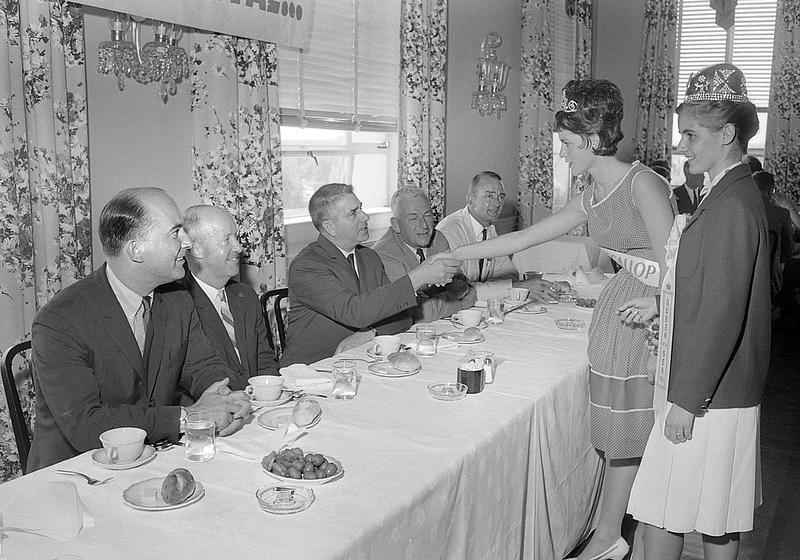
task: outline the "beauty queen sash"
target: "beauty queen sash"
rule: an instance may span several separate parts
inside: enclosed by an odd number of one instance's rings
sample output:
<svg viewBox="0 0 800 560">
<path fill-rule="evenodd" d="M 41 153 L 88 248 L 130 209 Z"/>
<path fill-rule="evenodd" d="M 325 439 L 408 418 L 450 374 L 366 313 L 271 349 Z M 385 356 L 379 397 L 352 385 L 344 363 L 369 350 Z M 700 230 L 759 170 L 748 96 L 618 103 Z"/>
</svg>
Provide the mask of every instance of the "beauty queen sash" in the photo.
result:
<svg viewBox="0 0 800 560">
<path fill-rule="evenodd" d="M 660 271 L 658 262 L 628 254 L 612 250 L 604 247 L 603 250 L 618 264 L 632 275 L 645 284 L 652 287 L 658 288 L 660 284 Z"/>
<path fill-rule="evenodd" d="M 665 247 L 665 263 L 667 268 L 661 288 L 658 355 L 656 365 L 654 394 L 653 401 L 656 420 L 659 424 L 663 433 L 664 426 L 672 351 L 672 338 L 674 325 L 675 283 L 675 274 L 680 238 L 689 219 L 690 214 L 680 214 L 675 217 L 671 231 Z"/>
</svg>

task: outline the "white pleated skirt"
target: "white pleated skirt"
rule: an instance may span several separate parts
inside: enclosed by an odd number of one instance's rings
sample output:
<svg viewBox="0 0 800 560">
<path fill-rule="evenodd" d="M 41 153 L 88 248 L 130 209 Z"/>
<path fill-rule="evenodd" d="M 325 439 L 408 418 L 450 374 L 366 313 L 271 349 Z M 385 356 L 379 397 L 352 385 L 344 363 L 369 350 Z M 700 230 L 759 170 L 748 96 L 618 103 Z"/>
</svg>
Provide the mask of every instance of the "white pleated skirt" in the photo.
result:
<svg viewBox="0 0 800 560">
<path fill-rule="evenodd" d="M 655 425 L 649 437 L 641 464 L 631 492 L 628 511 L 635 519 L 675 533 L 698 532 L 713 536 L 753 530 L 753 511 L 762 501 L 761 486 L 759 428 L 760 406 L 747 408 L 709 410 L 703 417 L 695 419 L 692 440 L 675 445 L 665 437 L 663 431 L 663 419 L 656 418 Z"/>
</svg>

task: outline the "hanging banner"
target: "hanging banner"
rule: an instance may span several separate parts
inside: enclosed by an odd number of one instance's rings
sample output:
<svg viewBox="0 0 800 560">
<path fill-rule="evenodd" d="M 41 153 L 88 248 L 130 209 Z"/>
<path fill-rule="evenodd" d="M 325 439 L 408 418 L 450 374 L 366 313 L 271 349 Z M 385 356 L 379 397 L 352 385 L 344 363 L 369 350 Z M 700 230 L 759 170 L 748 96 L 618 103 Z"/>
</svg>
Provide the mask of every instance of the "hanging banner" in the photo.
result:
<svg viewBox="0 0 800 560">
<path fill-rule="evenodd" d="M 307 48 L 311 37 L 315 0 L 138 0 L 72 0 L 77 3 L 136 16 L 234 36 L 266 41 L 289 47 Z"/>
</svg>

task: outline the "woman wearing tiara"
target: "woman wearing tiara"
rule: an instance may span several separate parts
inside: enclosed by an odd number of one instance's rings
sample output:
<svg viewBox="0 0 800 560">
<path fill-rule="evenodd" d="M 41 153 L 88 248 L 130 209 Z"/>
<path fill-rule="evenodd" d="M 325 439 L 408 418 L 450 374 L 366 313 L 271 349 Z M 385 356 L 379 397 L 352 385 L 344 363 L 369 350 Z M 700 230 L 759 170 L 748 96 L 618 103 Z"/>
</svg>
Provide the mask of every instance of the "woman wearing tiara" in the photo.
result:
<svg viewBox="0 0 800 560">
<path fill-rule="evenodd" d="M 589 235 L 614 258 L 622 267 L 600 294 L 589 329 L 591 440 L 606 462 L 603 493 L 598 525 L 592 538 L 578 558 L 582 560 L 621 559 L 628 551 L 628 545 L 620 533 L 631 487 L 653 423 L 652 386 L 647 377 L 648 346 L 646 327 L 621 323 L 636 311 L 625 312 L 621 318 L 617 311 L 622 303 L 636 297 L 652 296 L 657 293 L 664 261 L 664 248 L 673 220 L 675 208 L 669 187 L 661 177 L 640 163 L 625 163 L 614 157 L 622 134 L 623 101 L 619 89 L 607 80 L 572 80 L 565 86 L 561 109 L 555 116 L 555 128 L 562 143 L 560 156 L 570 164 L 573 176 L 589 172 L 593 182 L 581 195 L 570 200 L 564 209 L 530 227 L 483 242 L 456 248 L 451 253 L 456 259 L 478 259 L 510 254 L 555 238 L 588 221 Z"/>
<path fill-rule="evenodd" d="M 687 156 L 691 173 L 704 173 L 710 181 L 701 189 L 699 206 L 688 221 L 683 215 L 676 218 L 667 249 L 667 270 L 660 300 L 661 324 L 654 404 L 657 417 L 631 495 L 628 512 L 645 524 L 645 555 L 648 560 L 681 558 L 685 532 L 702 532 L 705 558 L 732 560 L 738 556 L 739 533 L 753 528 L 753 511 L 761 502 L 759 466 L 759 409 L 770 356 L 770 283 L 768 231 L 764 207 L 742 156 L 759 125 L 755 106 L 747 100 L 744 74 L 732 64 L 717 64 L 691 76 L 685 100 L 677 109 L 681 141 L 678 148 Z M 656 312 L 656 302 L 651 298 L 629 302 L 622 307 L 649 318 Z"/>
</svg>

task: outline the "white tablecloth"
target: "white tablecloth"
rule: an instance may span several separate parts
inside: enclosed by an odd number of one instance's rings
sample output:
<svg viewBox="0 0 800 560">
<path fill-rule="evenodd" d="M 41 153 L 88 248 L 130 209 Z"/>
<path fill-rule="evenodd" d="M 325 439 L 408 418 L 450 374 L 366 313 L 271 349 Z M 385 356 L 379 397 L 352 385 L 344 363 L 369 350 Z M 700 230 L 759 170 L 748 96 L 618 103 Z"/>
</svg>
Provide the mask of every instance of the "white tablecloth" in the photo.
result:
<svg viewBox="0 0 800 560">
<path fill-rule="evenodd" d="M 375 559 L 560 559 L 580 540 L 589 526 L 599 486 L 600 462 L 589 440 L 586 331 L 559 331 L 553 320 L 570 316 L 590 320 L 590 310 L 559 303 L 541 315 L 508 314 L 504 324 L 484 329 L 485 343 L 442 350 L 436 358 L 423 359 L 423 371 L 412 377 L 390 379 L 374 376 L 359 362 L 362 379 L 357 398 L 351 402 L 322 399 L 323 420 L 297 445 L 338 458 L 346 469 L 343 479 L 315 488 L 317 500 L 306 512 L 278 517 L 261 511 L 254 496 L 257 489 L 272 482 L 257 463 L 219 452 L 209 463 L 189 463 L 180 447 L 160 453 L 152 462 L 132 470 L 111 472 L 94 465 L 88 452 L 56 466 L 100 477 L 115 476 L 109 484 L 92 487 L 78 481 L 79 495 L 96 519 L 96 526 L 85 529 L 77 539 L 65 543 L 13 532 L 4 541 L 4 559 L 48 560 L 71 553 L 82 560 L 191 558 L 195 560 L 220 558 Z M 122 503 L 122 491 L 139 480 L 164 475 L 177 466 L 189 468 L 207 490 L 202 500 L 185 508 L 160 512 L 137 511 Z M 498 367 L 496 380 L 481 393 L 456 402 L 441 402 L 428 396 L 428 383 L 456 380 L 456 360 L 470 349 L 492 350 L 505 361 Z M 54 466 L 0 486 L 0 496 L 22 485 L 63 478 L 53 473 Z M 268 433 L 254 422 L 232 437 L 258 439 Z M 454 329 L 447 321 L 436 322 L 439 332 Z M 364 347 L 346 353 L 365 358 Z"/>
<path fill-rule="evenodd" d="M 582 266 L 585 272 L 588 272 L 597 265 L 606 272 L 613 272 L 608 256 L 588 237 L 565 235 L 553 240 L 517 253 L 513 255 L 512 261 L 519 272 L 532 271 L 561 273 L 565 267 L 571 267 Z"/>
</svg>

